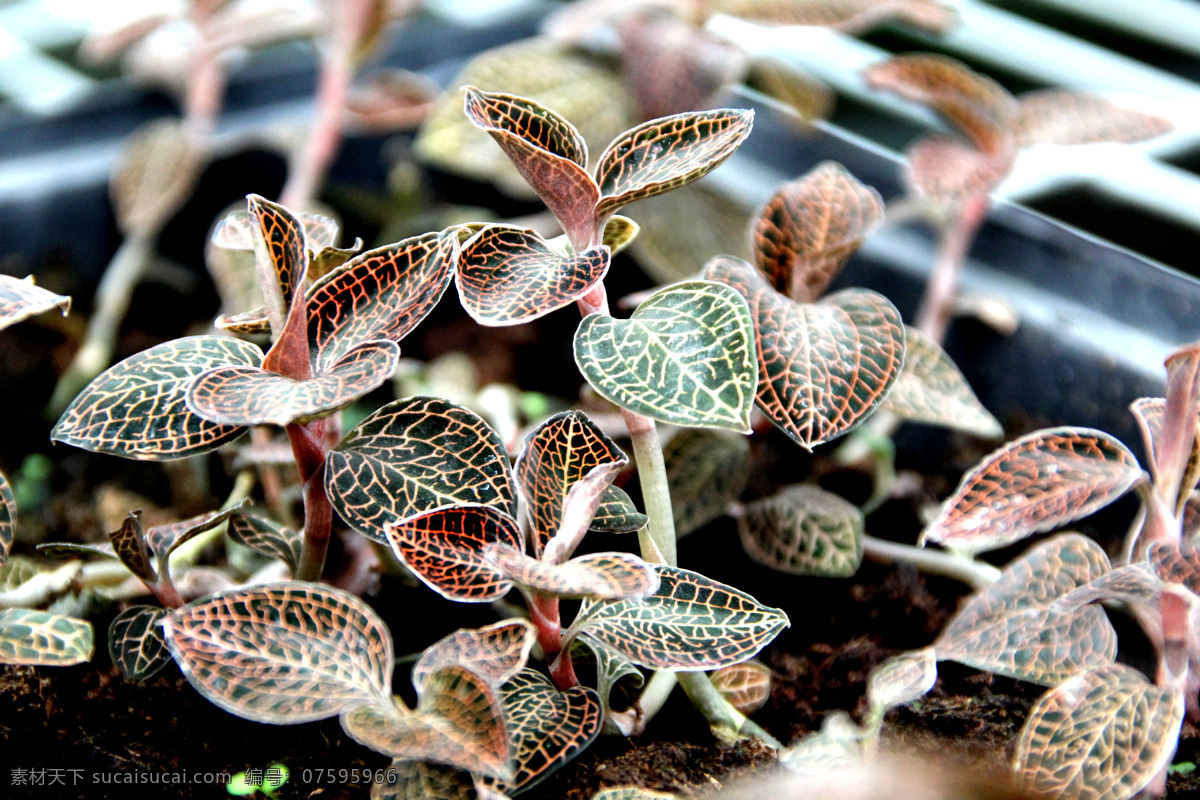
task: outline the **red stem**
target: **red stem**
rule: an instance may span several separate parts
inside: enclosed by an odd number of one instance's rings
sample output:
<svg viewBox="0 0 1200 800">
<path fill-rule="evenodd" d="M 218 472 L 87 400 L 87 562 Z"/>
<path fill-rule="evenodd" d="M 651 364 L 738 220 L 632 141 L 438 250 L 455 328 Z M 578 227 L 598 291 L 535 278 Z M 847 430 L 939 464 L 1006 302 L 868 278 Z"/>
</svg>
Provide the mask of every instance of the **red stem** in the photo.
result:
<svg viewBox="0 0 1200 800">
<path fill-rule="evenodd" d="M 332 508 L 325 490 L 324 481 L 325 457 L 328 449 L 323 420 L 315 420 L 306 424 L 292 423 L 286 428 L 303 484 L 305 518 L 304 539 L 300 561 L 295 577 L 303 581 L 319 581 L 323 571 L 332 529 Z"/>
<path fill-rule="evenodd" d="M 938 254 L 916 320 L 916 327 L 940 344 L 944 342 L 945 336 L 953 311 L 961 274 L 968 252 L 978 230 L 986 216 L 989 205 L 989 195 L 983 194 L 967 199 L 963 204 L 953 225 L 944 230 Z"/>
<path fill-rule="evenodd" d="M 538 642 L 542 649 L 546 660 L 551 663 L 551 675 L 560 690 L 565 690 L 580 684 L 574 672 L 569 649 L 562 648 L 562 634 L 558 598 L 529 591 L 524 592 L 531 619 L 537 632 Z"/>
</svg>

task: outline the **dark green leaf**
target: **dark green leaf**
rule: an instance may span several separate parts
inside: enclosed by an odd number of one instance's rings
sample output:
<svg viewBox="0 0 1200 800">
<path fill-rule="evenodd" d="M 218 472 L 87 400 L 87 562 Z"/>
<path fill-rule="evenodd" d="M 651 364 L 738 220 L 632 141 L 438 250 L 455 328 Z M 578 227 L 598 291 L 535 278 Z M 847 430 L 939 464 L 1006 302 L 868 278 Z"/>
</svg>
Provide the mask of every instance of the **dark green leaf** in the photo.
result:
<svg viewBox="0 0 1200 800">
<path fill-rule="evenodd" d="M 284 561 L 292 572 L 296 571 L 299 563 L 304 539 L 300 533 L 273 521 L 257 510 L 249 508 L 240 508 L 229 517 L 228 536 L 234 541 L 252 549 L 261 554 Z"/>
<path fill-rule="evenodd" d="M 580 634 L 573 642 L 572 655 L 585 646 L 595 660 L 596 676 L 596 690 L 604 706 L 605 726 L 605 733 L 620 733 L 625 736 L 633 735 L 635 726 L 641 713 L 637 707 L 621 712 L 615 711 L 612 707 L 612 692 L 618 683 L 627 677 L 634 688 L 642 687 L 645 679 L 641 671 L 620 652 L 584 634 Z"/>
<path fill-rule="evenodd" d="M 605 491 L 600 504 L 590 526 L 590 530 L 606 533 L 629 533 L 639 530 L 648 524 L 649 518 L 637 510 L 627 493 L 615 486 L 609 486 Z"/>
<path fill-rule="evenodd" d="M 168 558 L 172 552 L 195 536 L 210 530 L 225 522 L 233 514 L 249 501 L 244 501 L 240 505 L 227 509 L 210 512 L 171 524 L 152 527 L 145 532 L 145 539 L 158 563 L 160 573 L 165 571 Z"/>
<path fill-rule="evenodd" d="M 0 566 L 6 564 L 13 541 L 17 511 L 15 497 L 7 478 L 4 474 L 0 472 Z"/>
<path fill-rule="evenodd" d="M 739 522 L 739 531 L 743 547 L 752 558 L 774 569 L 793 574 L 827 577 L 850 577 L 857 571 L 862 559 L 863 514 L 857 507 L 841 498 L 816 486 L 799 485 L 789 487 L 772 497 L 748 503 Z"/>
<path fill-rule="evenodd" d="M 683 429 L 664 445 L 664 456 L 674 515 L 676 536 L 685 536 L 724 514 L 730 503 L 738 499 L 747 483 L 750 463 L 750 448 L 746 437 L 714 429 Z"/>
<path fill-rule="evenodd" d="M 113 663 L 119 667 L 126 681 L 143 681 L 157 673 L 171 658 L 158 622 L 169 612 L 162 608 L 145 605 L 138 605 L 124 610 L 114 618 L 109 628 L 109 653 Z"/>
<path fill-rule="evenodd" d="M 119 529 L 108 534 L 114 555 L 135 575 L 144 581 L 154 582 L 157 576 L 152 560 L 152 555 L 140 521 L 141 510 L 128 513 Z"/>
</svg>

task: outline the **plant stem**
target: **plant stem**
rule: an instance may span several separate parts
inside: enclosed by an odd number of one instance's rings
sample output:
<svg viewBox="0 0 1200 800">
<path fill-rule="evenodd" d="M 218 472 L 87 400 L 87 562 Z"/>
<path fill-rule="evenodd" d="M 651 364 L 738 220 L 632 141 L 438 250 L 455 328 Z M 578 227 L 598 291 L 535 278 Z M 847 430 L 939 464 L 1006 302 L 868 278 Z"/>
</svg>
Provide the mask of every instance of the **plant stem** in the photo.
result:
<svg viewBox="0 0 1200 800">
<path fill-rule="evenodd" d="M 678 672 L 675 677 L 693 705 L 717 731 L 724 730 L 735 735 L 751 735 L 757 737 L 765 744 L 774 749 L 782 749 L 783 745 L 776 739 L 755 723 L 736 710 L 713 686 L 707 674 L 703 672 Z"/>
<path fill-rule="evenodd" d="M 303 425 L 294 422 L 286 427 L 303 485 L 304 510 L 305 514 L 304 538 L 299 565 L 295 577 L 302 581 L 319 581 L 323 571 L 332 530 L 332 508 L 325 490 L 324 481 L 325 457 L 327 449 L 323 421 L 318 419 Z"/>
<path fill-rule="evenodd" d="M 954 309 L 954 303 L 967 253 L 979 228 L 986 216 L 989 205 L 988 194 L 981 194 L 964 201 L 955 220 L 943 228 L 941 243 L 916 320 L 916 327 L 929 336 L 938 344 L 942 344 Z"/>
<path fill-rule="evenodd" d="M 949 577 L 967 584 L 976 590 L 992 584 L 1000 575 L 1001 571 L 994 566 L 955 554 L 880 539 L 864 535 L 863 540 L 864 555 L 878 561 L 886 562 L 901 561 L 911 563 L 923 572 Z"/>
</svg>

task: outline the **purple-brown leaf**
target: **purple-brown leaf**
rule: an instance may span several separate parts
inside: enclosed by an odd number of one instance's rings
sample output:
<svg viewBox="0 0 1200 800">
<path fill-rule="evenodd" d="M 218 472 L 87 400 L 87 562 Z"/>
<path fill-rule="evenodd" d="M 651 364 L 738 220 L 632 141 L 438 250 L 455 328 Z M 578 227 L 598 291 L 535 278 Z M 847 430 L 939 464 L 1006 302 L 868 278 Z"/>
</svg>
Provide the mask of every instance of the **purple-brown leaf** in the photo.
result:
<svg viewBox="0 0 1200 800">
<path fill-rule="evenodd" d="M 1009 173 L 1014 162 L 1015 151 L 1005 150 L 992 153 L 985 152 L 949 137 L 933 134 L 919 141 L 907 151 L 906 179 L 915 193 L 943 205 L 954 206 L 972 198 L 990 194 Z"/>
<path fill-rule="evenodd" d="M 1130 489 L 1144 475 L 1133 454 L 1116 439 L 1101 431 L 1083 428 L 1063 427 L 1034 432 L 994 451 L 963 477 L 954 495 L 945 502 L 937 518 L 922 532 L 922 541 L 939 543 L 949 548 L 972 553 L 998 548 L 1030 535 L 1059 527 L 1104 507 Z"/>
<path fill-rule="evenodd" d="M 1039 144 L 1073 145 L 1104 142 L 1132 143 L 1154 138 L 1170 131 L 1174 127 L 1170 121 L 1153 114 L 1120 106 L 1104 98 L 1087 93 L 1061 90 L 1042 90 L 1022 94 L 1019 99 L 1019 114 L 1016 124 L 1016 146 L 1021 147 Z"/>
<path fill-rule="evenodd" d="M 535 319 L 570 304 L 587 294 L 606 274 L 610 261 L 609 247 L 600 246 L 575 254 L 561 255 L 551 250 L 534 230 L 504 226 L 490 226 L 474 236 L 464 244 L 457 271 L 457 284 L 462 305 L 479 324 L 494 326 L 510 325 Z"/>
</svg>

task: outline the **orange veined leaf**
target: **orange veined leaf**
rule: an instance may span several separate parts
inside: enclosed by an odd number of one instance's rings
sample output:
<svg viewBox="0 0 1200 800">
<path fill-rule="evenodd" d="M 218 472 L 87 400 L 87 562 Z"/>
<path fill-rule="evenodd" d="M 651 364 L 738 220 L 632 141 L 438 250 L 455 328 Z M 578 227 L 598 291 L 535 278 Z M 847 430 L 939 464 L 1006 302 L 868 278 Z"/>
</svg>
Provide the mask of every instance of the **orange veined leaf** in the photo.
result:
<svg viewBox="0 0 1200 800">
<path fill-rule="evenodd" d="M 616 599 L 645 597 L 658 589 L 659 579 L 652 566 L 637 556 L 627 553 L 590 553 L 556 564 L 532 558 L 510 547 L 493 544 L 485 548 L 484 557 L 511 581 L 526 587 L 539 594 L 568 598 Z"/>
<path fill-rule="evenodd" d="M 1120 442 L 1104 432 L 1087 428 L 1063 427 L 1034 432 L 997 449 L 964 476 L 953 496 L 946 500 L 938 516 L 922 533 L 921 541 L 938 543 L 952 549 L 975 553 L 1002 547 L 1032 534 L 1051 530 L 1087 515 L 1111 503 L 1139 482 L 1144 474 L 1132 453 Z"/>
<path fill-rule="evenodd" d="M 302 289 L 308 258 L 304 226 L 289 209 L 255 194 L 247 196 L 250 217 L 257 225 L 253 240 L 257 259 L 264 259 L 272 267 L 276 280 L 275 284 L 263 286 L 264 299 L 272 331 L 279 335 L 290 312 L 295 294 Z"/>
<path fill-rule="evenodd" d="M 956 206 L 974 198 L 988 195 L 1008 176 L 1015 159 L 1015 151 L 984 152 L 952 138 L 932 133 L 908 149 L 905 177 L 913 193 L 943 206 Z"/>
<path fill-rule="evenodd" d="M 716 670 L 711 676 L 713 687 L 739 712 L 746 715 L 752 714 L 763 706 L 769 698 L 772 680 L 772 672 L 767 666 L 756 660 L 752 659 Z"/>
<path fill-rule="evenodd" d="M 499 686 L 523 669 L 536 638 L 536 631 L 527 620 L 507 620 L 476 629 L 460 629 L 426 648 L 412 670 L 412 683 L 420 695 L 431 675 L 440 669 L 460 664 L 495 686 Z"/>
<path fill-rule="evenodd" d="M 594 527 L 595 518 L 605 498 L 612 497 L 610 490 L 621 491 L 610 485 L 624 465 L 620 461 L 597 465 L 585 476 L 571 486 L 563 503 L 563 511 L 559 529 L 546 544 L 540 559 L 549 565 L 561 564 L 572 555 L 588 531 Z M 629 500 L 631 512 L 637 513 Z"/>
<path fill-rule="evenodd" d="M 32 276 L 21 279 L 6 275 L 0 275 L 0 330 L 30 317 L 44 312 L 56 307 L 66 316 L 71 307 L 71 298 L 53 293 L 35 285 Z"/>
<path fill-rule="evenodd" d="M 91 622 L 35 609 L 10 608 L 0 610 L 0 665 L 67 666 L 90 661 L 94 650 L 94 635 Z"/>
<path fill-rule="evenodd" d="M 230 539 L 268 557 L 283 560 L 288 566 L 290 571 L 294 574 L 299 565 L 304 538 L 300 532 L 277 523 L 255 508 L 240 508 L 231 515 L 227 532 Z"/>
</svg>

